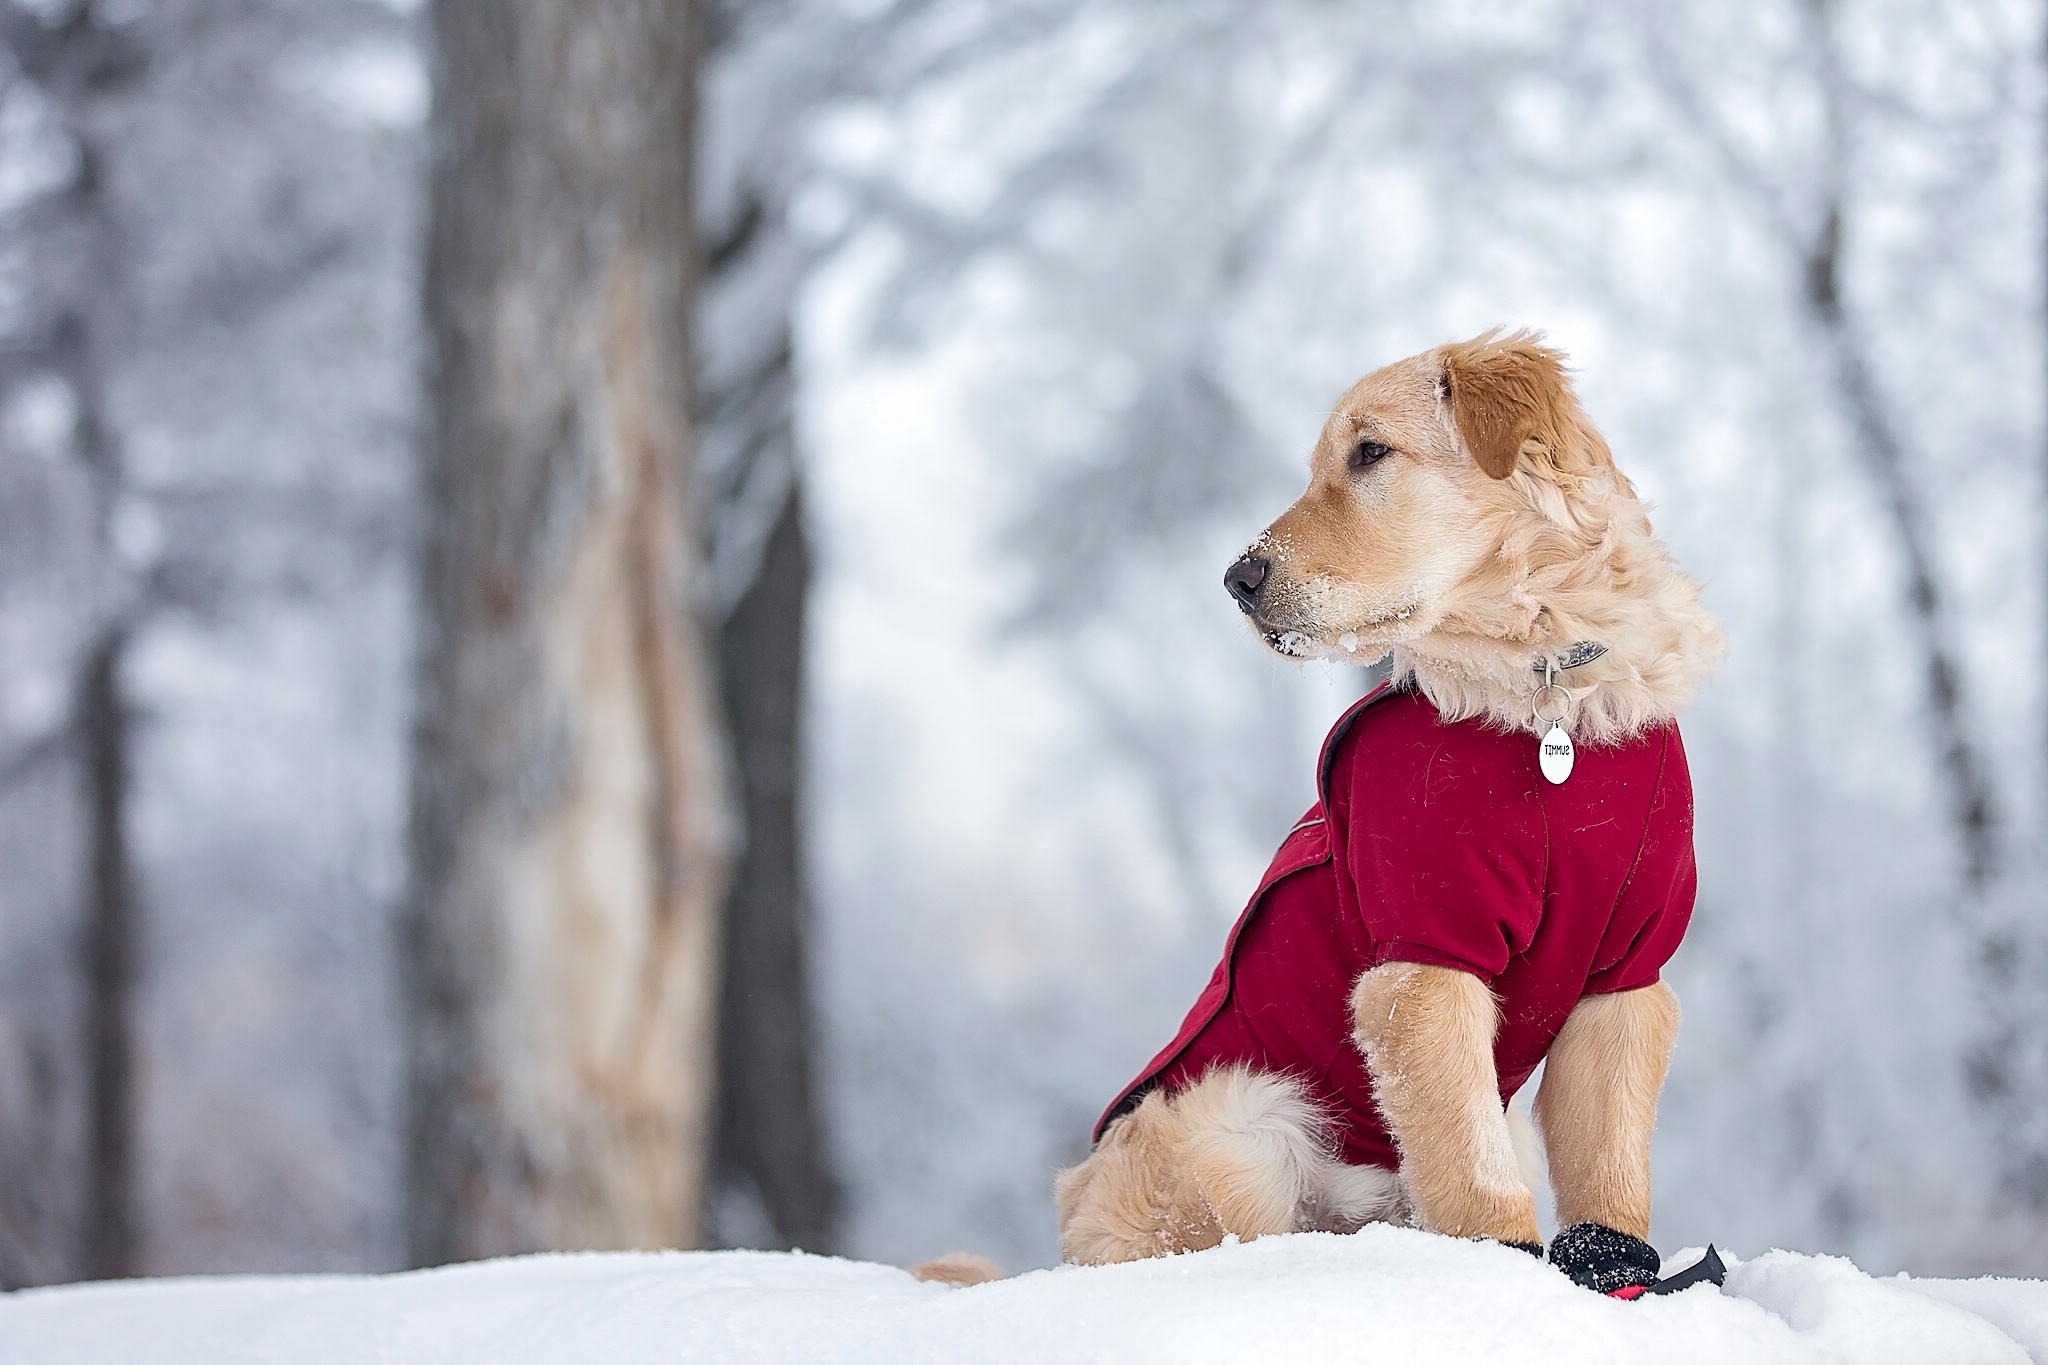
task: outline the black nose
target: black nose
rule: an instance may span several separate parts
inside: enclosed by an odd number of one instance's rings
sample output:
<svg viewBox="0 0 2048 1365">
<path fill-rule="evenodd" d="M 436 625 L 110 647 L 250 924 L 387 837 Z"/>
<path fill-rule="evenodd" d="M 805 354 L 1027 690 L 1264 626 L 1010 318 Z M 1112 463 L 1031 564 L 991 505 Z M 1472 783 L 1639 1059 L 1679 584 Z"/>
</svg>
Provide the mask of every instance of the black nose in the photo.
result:
<svg viewBox="0 0 2048 1365">
<path fill-rule="evenodd" d="M 1268 560 L 1247 554 L 1231 565 L 1224 575 L 1224 586 L 1243 611 L 1250 614 L 1256 608 L 1258 592 L 1266 580 L 1270 565 Z"/>
</svg>

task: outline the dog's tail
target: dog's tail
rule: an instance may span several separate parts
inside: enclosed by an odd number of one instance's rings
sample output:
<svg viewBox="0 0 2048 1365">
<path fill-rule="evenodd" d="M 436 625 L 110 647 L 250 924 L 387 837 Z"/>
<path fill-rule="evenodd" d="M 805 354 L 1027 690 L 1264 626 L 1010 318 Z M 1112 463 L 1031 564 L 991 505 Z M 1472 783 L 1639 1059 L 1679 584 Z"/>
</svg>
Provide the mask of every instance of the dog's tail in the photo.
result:
<svg viewBox="0 0 2048 1365">
<path fill-rule="evenodd" d="M 952 1251 L 909 1268 L 909 1273 L 919 1281 L 945 1284 L 954 1287 L 966 1287 L 1003 1279 L 1005 1274 L 994 1262 L 985 1257 L 963 1251 Z"/>
</svg>

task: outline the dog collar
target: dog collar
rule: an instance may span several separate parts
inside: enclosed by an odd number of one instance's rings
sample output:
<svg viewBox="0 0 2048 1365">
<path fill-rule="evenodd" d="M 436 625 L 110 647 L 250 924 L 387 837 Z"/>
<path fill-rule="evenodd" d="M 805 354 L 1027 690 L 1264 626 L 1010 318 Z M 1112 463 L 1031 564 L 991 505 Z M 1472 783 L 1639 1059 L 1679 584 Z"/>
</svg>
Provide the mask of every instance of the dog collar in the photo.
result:
<svg viewBox="0 0 2048 1365">
<path fill-rule="evenodd" d="M 1607 647 L 1599 643 L 1591 641 L 1578 641 L 1558 652 L 1552 659 L 1538 654 L 1532 670 L 1539 675 L 1547 675 L 1552 671 L 1567 671 L 1598 659 L 1608 652 Z"/>
<path fill-rule="evenodd" d="M 1554 785 L 1561 785 L 1569 777 L 1575 762 L 1575 746 L 1561 724 L 1570 706 L 1569 692 L 1555 682 L 1556 674 L 1588 663 L 1604 655 L 1608 648 L 1596 642 L 1580 641 L 1572 644 L 1553 656 L 1538 656 L 1533 669 L 1543 680 L 1534 700 L 1535 717 L 1539 725 L 1543 724 L 1542 708 L 1546 694 L 1555 691 L 1564 698 L 1565 705 L 1557 717 L 1549 721 L 1549 730 L 1538 740 L 1539 766 L 1544 778 Z"/>
</svg>

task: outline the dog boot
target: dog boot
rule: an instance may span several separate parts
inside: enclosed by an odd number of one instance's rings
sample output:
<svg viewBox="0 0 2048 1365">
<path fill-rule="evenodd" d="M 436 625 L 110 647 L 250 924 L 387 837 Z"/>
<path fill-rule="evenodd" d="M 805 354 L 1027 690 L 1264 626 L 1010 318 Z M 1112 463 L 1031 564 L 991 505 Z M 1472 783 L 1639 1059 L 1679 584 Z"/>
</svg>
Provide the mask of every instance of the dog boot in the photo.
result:
<svg viewBox="0 0 2048 1365">
<path fill-rule="evenodd" d="M 1725 1283 L 1726 1268 L 1714 1247 L 1710 1243 L 1701 1259 L 1686 1269 L 1670 1277 L 1661 1279 L 1641 1292 L 1648 1294 L 1661 1295 L 1675 1293 L 1699 1283 L 1707 1283 L 1719 1287 Z"/>
<path fill-rule="evenodd" d="M 1595 1292 L 1622 1298 L 1635 1298 L 1657 1282 L 1662 1259 L 1648 1242 L 1597 1223 L 1581 1223 L 1561 1230 L 1549 1245 L 1549 1261 L 1576 1283 Z"/>
</svg>

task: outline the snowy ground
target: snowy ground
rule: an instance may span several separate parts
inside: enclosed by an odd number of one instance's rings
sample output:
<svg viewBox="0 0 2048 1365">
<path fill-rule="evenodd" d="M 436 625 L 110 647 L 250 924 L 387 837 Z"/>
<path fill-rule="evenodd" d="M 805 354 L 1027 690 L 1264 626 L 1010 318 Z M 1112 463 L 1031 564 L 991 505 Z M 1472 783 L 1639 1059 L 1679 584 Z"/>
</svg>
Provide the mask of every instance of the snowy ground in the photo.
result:
<svg viewBox="0 0 2048 1365">
<path fill-rule="evenodd" d="M 1043 1270 L 967 1290 L 920 1284 L 892 1266 L 791 1254 L 741 1252 L 540 1256 L 398 1275 L 193 1279 L 31 1290 L 0 1298 L 0 1357 L 12 1365 L 174 1362 L 485 1362 L 524 1365 L 595 1361 L 841 1362 L 1370 1360 L 1448 1362 L 1832 1362 L 2048 1362 L 2048 1282 L 1870 1279 L 1846 1261 L 1775 1251 L 1732 1266 L 1727 1287 L 1629 1303 L 1596 1298 L 1516 1250 L 1373 1227 L 1353 1237 L 1305 1234 L 1121 1267 Z"/>
</svg>

